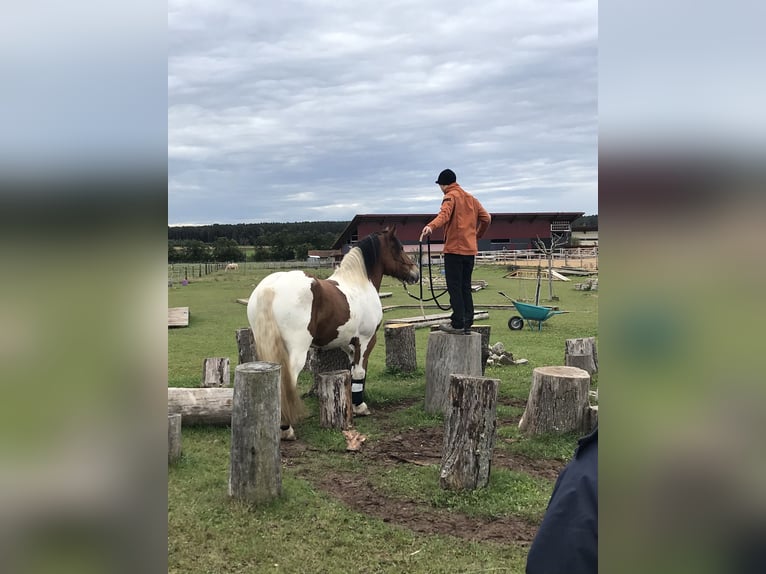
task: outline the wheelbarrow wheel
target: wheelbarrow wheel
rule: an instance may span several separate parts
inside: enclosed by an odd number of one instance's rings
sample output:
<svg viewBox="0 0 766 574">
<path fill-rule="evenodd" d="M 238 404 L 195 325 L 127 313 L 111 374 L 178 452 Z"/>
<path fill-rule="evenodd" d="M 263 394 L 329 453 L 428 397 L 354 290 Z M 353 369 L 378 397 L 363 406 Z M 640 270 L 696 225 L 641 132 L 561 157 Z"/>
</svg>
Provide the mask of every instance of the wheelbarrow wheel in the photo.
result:
<svg viewBox="0 0 766 574">
<path fill-rule="evenodd" d="M 514 316 L 509 319 L 508 324 L 509 329 L 514 330 L 520 330 L 524 327 L 524 322 L 522 318 L 518 316 Z"/>
</svg>

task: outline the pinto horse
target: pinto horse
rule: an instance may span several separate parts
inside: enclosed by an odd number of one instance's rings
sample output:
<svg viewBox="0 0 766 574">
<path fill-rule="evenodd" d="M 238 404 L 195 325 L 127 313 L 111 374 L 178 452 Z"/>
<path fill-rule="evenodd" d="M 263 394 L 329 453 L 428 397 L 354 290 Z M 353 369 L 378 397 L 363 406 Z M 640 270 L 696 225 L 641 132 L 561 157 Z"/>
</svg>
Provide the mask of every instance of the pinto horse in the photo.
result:
<svg viewBox="0 0 766 574">
<path fill-rule="evenodd" d="M 269 275 L 258 284 L 248 301 L 247 314 L 254 336 L 259 360 L 281 364 L 281 417 L 282 439 L 295 439 L 292 426 L 306 413 L 297 388 L 298 375 L 304 366 L 309 348 L 313 345 L 322 349 L 342 348 L 348 355 L 351 367 L 353 413 L 360 416 L 370 414 L 363 398 L 368 358 L 376 342 L 376 333 L 383 315 L 378 291 L 384 274 L 412 284 L 419 280 L 418 266 L 404 251 L 393 227 L 373 233 L 362 240 L 344 256 L 339 266 L 327 280 L 319 279 L 301 271 L 277 272 Z"/>
</svg>

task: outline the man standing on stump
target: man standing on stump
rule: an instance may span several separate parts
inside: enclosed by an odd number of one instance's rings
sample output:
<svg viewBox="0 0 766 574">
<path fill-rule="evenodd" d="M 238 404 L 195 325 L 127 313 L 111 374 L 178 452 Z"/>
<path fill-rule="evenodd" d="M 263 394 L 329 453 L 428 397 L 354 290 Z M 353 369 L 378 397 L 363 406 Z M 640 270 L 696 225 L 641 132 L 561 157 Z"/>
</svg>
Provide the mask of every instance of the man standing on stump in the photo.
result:
<svg viewBox="0 0 766 574">
<path fill-rule="evenodd" d="M 420 239 L 431 235 L 436 228 L 445 227 L 444 260 L 445 276 L 452 312 L 450 325 L 440 325 L 440 329 L 446 332 L 456 334 L 470 334 L 474 315 L 471 283 L 475 257 L 478 252 L 478 239 L 483 236 L 490 224 L 491 217 L 478 200 L 467 192 L 457 183 L 455 173 L 449 169 L 445 169 L 439 175 L 436 181 L 444 195 L 440 210 L 436 217 L 423 228 Z"/>
</svg>

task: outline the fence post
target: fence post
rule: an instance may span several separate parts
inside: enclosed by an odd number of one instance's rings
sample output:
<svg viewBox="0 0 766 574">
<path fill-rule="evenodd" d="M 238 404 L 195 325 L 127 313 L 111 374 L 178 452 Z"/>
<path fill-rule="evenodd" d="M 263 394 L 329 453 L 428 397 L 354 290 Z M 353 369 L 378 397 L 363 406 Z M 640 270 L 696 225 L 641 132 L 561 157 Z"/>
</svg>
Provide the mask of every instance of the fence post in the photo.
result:
<svg viewBox="0 0 766 574">
<path fill-rule="evenodd" d="M 229 486 L 229 496 L 257 505 L 268 502 L 281 495 L 280 418 L 280 378 L 281 368 L 278 364 L 266 362 L 253 362 L 236 366 L 232 412 L 232 429 Z"/>
</svg>

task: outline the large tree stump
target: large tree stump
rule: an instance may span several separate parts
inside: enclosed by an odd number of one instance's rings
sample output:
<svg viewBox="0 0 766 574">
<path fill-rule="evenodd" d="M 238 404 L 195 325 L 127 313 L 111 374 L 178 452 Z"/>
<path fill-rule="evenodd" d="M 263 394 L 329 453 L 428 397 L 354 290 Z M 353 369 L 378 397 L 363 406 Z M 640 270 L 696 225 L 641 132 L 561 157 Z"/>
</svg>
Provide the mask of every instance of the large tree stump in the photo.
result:
<svg viewBox="0 0 766 574">
<path fill-rule="evenodd" d="M 491 325 L 473 325 L 472 330 L 479 333 L 482 338 L 481 342 L 482 356 L 482 375 L 485 373 L 487 361 L 490 355 L 490 345 Z"/>
<path fill-rule="evenodd" d="M 389 323 L 384 326 L 385 337 L 386 359 L 386 368 L 406 373 L 414 372 L 417 368 L 415 329 L 414 325 L 403 323 Z"/>
<path fill-rule="evenodd" d="M 586 371 L 591 375 L 598 372 L 598 361 L 595 337 L 590 337 L 586 338 L 567 339 L 565 345 L 565 365 L 581 368 Z"/>
<path fill-rule="evenodd" d="M 182 414 L 182 422 L 184 426 L 197 424 L 226 425 L 231 424 L 231 419 L 233 392 L 233 387 L 214 388 L 177 388 L 169 387 L 168 392 L 168 414 Z"/>
<path fill-rule="evenodd" d="M 306 395 L 309 396 L 317 396 L 317 389 L 319 382 L 319 377 L 321 373 L 330 372 L 341 370 L 349 370 L 350 366 L 350 362 L 348 354 L 340 348 L 324 349 L 311 346 L 307 354 L 307 360 L 304 369 L 312 373 L 313 381 L 311 388 Z"/>
<path fill-rule="evenodd" d="M 468 335 L 458 334 L 451 334 L 439 331 L 429 333 L 426 356 L 426 376 L 425 411 L 431 413 L 445 413 L 449 404 L 449 398 L 450 374 L 460 374 L 472 376 L 481 376 L 481 335 L 477 333 L 472 333 Z"/>
<path fill-rule="evenodd" d="M 319 374 L 319 382 L 317 386 L 317 392 L 319 400 L 319 425 L 323 428 L 331 428 L 347 430 L 353 427 L 351 380 L 350 370 L 346 369 Z"/>
<path fill-rule="evenodd" d="M 471 377 L 454 373 L 450 378 L 449 399 L 449 406 L 445 420 L 445 425 L 440 477 L 440 488 L 459 491 L 482 488 L 488 485 L 496 431 L 496 409 L 499 380 Z"/>
<path fill-rule="evenodd" d="M 236 330 L 235 334 L 238 347 L 238 360 L 239 364 L 257 361 L 257 355 L 253 333 L 251 328 L 245 327 Z"/>
<path fill-rule="evenodd" d="M 575 367 L 565 366 L 536 367 L 533 371 L 533 379 L 525 411 L 519 423 L 520 430 L 528 436 L 552 433 L 582 432 L 587 431 L 590 420 L 587 412 L 589 408 L 589 393 L 590 377 L 587 371 Z"/>
<path fill-rule="evenodd" d="M 281 495 L 280 414 L 281 391 L 280 386 L 281 368 L 278 364 L 266 362 L 253 362 L 237 366 L 235 373 L 232 419 L 231 449 L 229 483 L 229 496 L 253 504 L 265 503 Z"/>
<path fill-rule="evenodd" d="M 203 362 L 203 377 L 201 387 L 227 387 L 231 386 L 230 379 L 230 365 L 229 358 L 224 357 L 220 358 L 206 358 Z"/>
<path fill-rule="evenodd" d="M 181 430 L 182 416 L 179 414 L 168 414 L 168 463 L 173 463 L 179 459 L 180 459 L 182 452 L 182 443 Z"/>
</svg>

